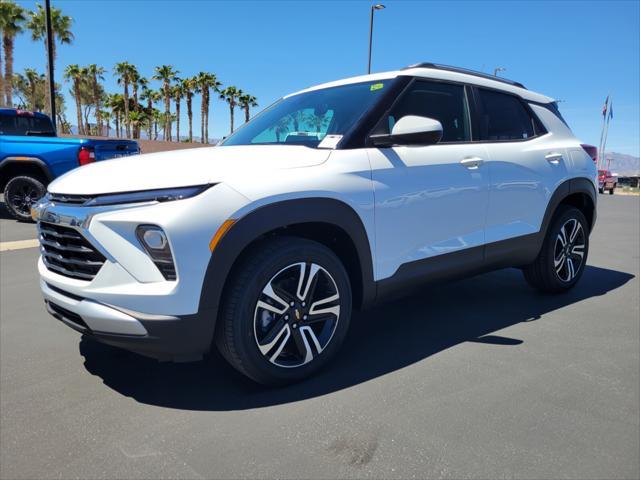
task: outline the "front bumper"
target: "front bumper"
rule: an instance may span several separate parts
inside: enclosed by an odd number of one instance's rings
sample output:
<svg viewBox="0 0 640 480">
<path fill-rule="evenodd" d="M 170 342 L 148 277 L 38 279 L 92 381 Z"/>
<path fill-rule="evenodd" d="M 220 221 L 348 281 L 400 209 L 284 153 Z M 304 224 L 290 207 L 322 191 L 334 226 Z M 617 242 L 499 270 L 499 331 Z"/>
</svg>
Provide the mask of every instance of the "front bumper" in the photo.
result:
<svg viewBox="0 0 640 480">
<path fill-rule="evenodd" d="M 66 276 L 48 269 L 40 257 L 38 264 L 42 292 L 49 312 L 68 326 L 103 342 L 163 360 L 185 361 L 200 358 L 210 347 L 215 327 L 216 312 L 200 309 L 200 296 L 206 271 L 211 255 L 208 245 L 211 238 L 219 226 L 231 213 L 246 203 L 246 199 L 233 191 L 220 185 L 195 197 L 171 202 L 91 208 L 42 202 L 36 206 L 37 221 L 59 224 L 78 231 L 107 259 L 93 279 L 83 280 Z M 175 281 L 166 281 L 144 250 L 134 232 L 139 224 L 152 224 L 161 227 L 168 236 L 178 276 Z"/>
<path fill-rule="evenodd" d="M 145 315 L 139 312 L 125 311 L 87 299 L 70 294 L 41 281 L 41 285 L 47 310 L 51 315 L 78 332 L 104 343 L 163 361 L 185 362 L 200 360 L 212 342 L 203 342 L 203 333 L 209 331 L 215 317 L 212 311 L 178 317 Z"/>
</svg>

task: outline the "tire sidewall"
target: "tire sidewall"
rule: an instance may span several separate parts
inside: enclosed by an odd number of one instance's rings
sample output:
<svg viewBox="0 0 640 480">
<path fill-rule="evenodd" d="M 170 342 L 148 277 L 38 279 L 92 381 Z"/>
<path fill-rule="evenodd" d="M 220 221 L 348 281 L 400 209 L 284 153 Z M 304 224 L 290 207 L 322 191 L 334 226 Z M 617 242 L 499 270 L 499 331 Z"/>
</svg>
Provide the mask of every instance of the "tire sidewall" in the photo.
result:
<svg viewBox="0 0 640 480">
<path fill-rule="evenodd" d="M 586 218 L 582 212 L 574 207 L 567 207 L 559 211 L 550 229 L 545 241 L 546 259 L 549 272 L 548 279 L 556 290 L 567 290 L 574 286 L 580 279 L 585 269 L 588 258 L 589 246 L 589 229 Z M 561 228 L 569 219 L 575 219 L 580 223 L 584 233 L 585 244 L 583 260 L 574 278 L 567 282 L 560 279 L 554 267 L 555 243 Z"/>
<path fill-rule="evenodd" d="M 239 340 L 235 346 L 246 370 L 258 382 L 272 384 L 284 384 L 300 380 L 315 373 L 334 357 L 346 337 L 350 321 L 352 304 L 351 290 L 347 273 L 338 258 L 327 248 L 312 241 L 292 239 L 292 245 L 280 250 L 266 261 L 257 265 L 250 280 L 245 287 L 245 294 L 242 301 L 235 310 L 233 322 L 234 338 Z M 340 294 L 340 315 L 335 332 L 326 348 L 307 365 L 292 368 L 280 367 L 271 363 L 259 350 L 255 340 L 254 325 L 254 317 L 256 304 L 261 293 L 265 286 L 277 272 L 290 265 L 300 262 L 313 262 L 326 269 L 333 278 Z"/>
<path fill-rule="evenodd" d="M 28 222 L 32 221 L 30 214 L 24 214 L 15 209 L 14 205 L 10 201 L 11 195 L 11 191 L 19 182 L 26 181 L 32 184 L 34 188 L 38 190 L 42 197 L 46 192 L 46 188 L 43 183 L 35 178 L 27 176 L 17 176 L 8 181 L 3 192 L 5 205 L 10 214 L 15 218 L 20 221 Z"/>
</svg>

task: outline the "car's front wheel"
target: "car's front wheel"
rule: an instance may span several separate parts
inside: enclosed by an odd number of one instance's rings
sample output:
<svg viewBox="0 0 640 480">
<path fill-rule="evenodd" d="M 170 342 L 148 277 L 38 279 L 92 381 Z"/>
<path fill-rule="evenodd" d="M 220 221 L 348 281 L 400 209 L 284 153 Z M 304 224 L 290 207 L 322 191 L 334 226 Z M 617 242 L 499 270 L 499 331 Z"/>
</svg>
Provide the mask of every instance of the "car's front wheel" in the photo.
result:
<svg viewBox="0 0 640 480">
<path fill-rule="evenodd" d="M 223 310 L 216 332 L 216 342 L 223 356 L 238 370 L 261 384 L 270 385 L 281 385 L 298 381 L 315 373 L 336 355 L 347 333 L 351 314 L 351 290 L 348 276 L 343 265 L 334 253 L 322 244 L 297 237 L 280 237 L 263 242 L 251 250 L 235 269 L 225 290 Z"/>
</svg>

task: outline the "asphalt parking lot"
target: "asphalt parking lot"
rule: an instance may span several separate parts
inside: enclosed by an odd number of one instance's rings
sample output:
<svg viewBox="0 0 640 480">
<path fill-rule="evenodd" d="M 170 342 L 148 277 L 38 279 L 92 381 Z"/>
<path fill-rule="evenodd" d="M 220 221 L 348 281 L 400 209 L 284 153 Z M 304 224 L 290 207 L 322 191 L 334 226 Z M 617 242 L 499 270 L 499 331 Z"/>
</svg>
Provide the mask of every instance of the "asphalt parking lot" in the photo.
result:
<svg viewBox="0 0 640 480">
<path fill-rule="evenodd" d="M 529 289 L 517 270 L 505 270 L 427 289 L 423 293 L 357 315 L 342 354 L 321 375 L 301 384 L 278 390 L 262 389 L 236 373 L 217 355 L 195 364 L 163 364 L 84 339 L 45 313 L 37 282 L 35 248 L 0 252 L 0 478 L 327 478 L 636 478 L 640 477 L 640 197 L 600 195 L 598 223 L 592 237 L 589 265 L 576 289 L 562 296 L 543 296 Z M 14 223 L 0 210 L 0 242 L 35 238 L 34 226 Z"/>
</svg>

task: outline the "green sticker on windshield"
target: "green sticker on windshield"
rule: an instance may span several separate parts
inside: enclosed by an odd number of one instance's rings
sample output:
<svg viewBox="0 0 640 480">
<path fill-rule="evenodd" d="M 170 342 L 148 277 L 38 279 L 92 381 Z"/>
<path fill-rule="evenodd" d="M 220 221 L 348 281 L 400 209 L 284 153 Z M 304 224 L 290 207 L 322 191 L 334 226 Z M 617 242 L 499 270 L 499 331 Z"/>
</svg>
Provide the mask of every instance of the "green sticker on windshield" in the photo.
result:
<svg viewBox="0 0 640 480">
<path fill-rule="evenodd" d="M 370 91 L 374 91 L 382 89 L 384 85 L 382 84 L 384 83 L 378 83 L 376 84 L 372 84 L 370 87 Z"/>
</svg>

